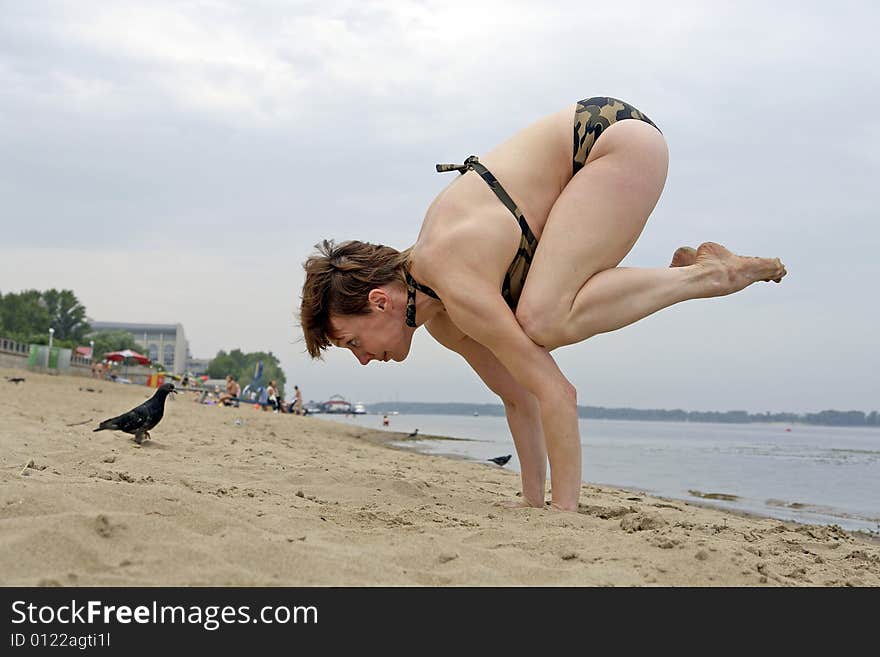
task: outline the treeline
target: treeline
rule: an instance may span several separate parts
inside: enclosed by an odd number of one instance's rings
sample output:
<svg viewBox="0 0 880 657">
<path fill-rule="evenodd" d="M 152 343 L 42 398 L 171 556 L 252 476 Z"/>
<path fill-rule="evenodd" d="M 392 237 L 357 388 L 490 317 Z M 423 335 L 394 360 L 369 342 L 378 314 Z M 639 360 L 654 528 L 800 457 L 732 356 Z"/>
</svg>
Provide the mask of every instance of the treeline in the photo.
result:
<svg viewBox="0 0 880 657">
<path fill-rule="evenodd" d="M 760 413 L 752 414 L 742 410 L 724 411 L 694 411 L 653 409 L 611 408 L 591 406 L 578 406 L 578 413 L 580 418 L 655 421 L 737 423 L 767 423 L 806 424 L 830 426 L 880 426 L 880 418 L 877 411 L 872 412 L 827 410 L 816 413 L 799 414 L 791 413 Z M 383 413 L 394 411 L 410 414 L 435 414 L 505 416 L 503 405 L 495 404 L 440 403 L 424 402 L 383 402 L 366 406 L 370 412 Z"/>
<path fill-rule="evenodd" d="M 49 340 L 49 328 L 53 329 L 53 346 L 73 349 L 94 342 L 93 358 L 100 360 L 106 352 L 129 349 L 142 353 L 146 353 L 144 348 L 131 333 L 123 330 L 92 331 L 87 319 L 86 308 L 78 299 L 72 290 L 57 290 L 53 288 L 45 291 L 29 290 L 4 294 L 0 291 L 0 336 L 27 344 L 47 344 Z M 238 348 L 230 352 L 220 351 L 209 365 L 208 375 L 214 378 L 223 378 L 230 373 L 243 387 L 253 380 L 257 363 L 263 361 L 263 381 L 276 380 L 282 392 L 286 380 L 279 361 L 271 352 L 244 353 Z"/>
<path fill-rule="evenodd" d="M 270 352 L 257 352 L 245 353 L 238 349 L 234 349 L 228 353 L 222 350 L 212 359 L 207 368 L 207 373 L 210 378 L 220 379 L 230 375 L 241 385 L 242 389 L 255 379 L 258 363 L 262 360 L 263 368 L 261 382 L 264 386 L 273 380 L 278 384 L 279 392 L 283 397 L 286 378 L 277 357 Z"/>
<path fill-rule="evenodd" d="M 72 290 L 57 290 L 53 288 L 45 291 L 27 290 L 17 293 L 0 294 L 0 336 L 27 344 L 47 344 L 49 340 L 49 328 L 54 329 L 53 346 L 74 349 L 78 346 L 88 346 L 90 341 L 94 342 L 94 359 L 101 359 L 106 352 L 129 349 L 144 353 L 143 348 L 130 333 L 122 330 L 113 330 L 93 332 L 86 318 L 86 309 Z"/>
<path fill-rule="evenodd" d="M 0 335 L 20 342 L 40 344 L 47 344 L 49 337 L 49 328 L 54 329 L 53 343 L 59 346 L 74 347 L 82 343 L 91 329 L 86 319 L 86 310 L 71 290 L 57 290 L 53 288 L 42 292 L 37 290 L 28 290 L 17 293 L 0 294 Z"/>
<path fill-rule="evenodd" d="M 880 426 L 877 410 L 867 414 L 861 411 L 845 411 L 827 410 L 816 413 L 799 414 L 793 413 L 760 413 L 752 414 L 742 410 L 722 411 L 686 411 L 678 409 L 673 410 L 589 407 L 579 407 L 579 416 L 583 418 L 639 420 L 694 422 L 734 423 L 765 423 L 810 424 L 830 426 Z"/>
</svg>

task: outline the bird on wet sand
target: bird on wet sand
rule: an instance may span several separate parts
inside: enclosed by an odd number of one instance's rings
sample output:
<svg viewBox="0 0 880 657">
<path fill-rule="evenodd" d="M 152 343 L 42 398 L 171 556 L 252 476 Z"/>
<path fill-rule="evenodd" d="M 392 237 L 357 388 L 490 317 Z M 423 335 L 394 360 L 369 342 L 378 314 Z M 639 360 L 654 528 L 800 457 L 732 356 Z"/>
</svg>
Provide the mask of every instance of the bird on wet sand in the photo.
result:
<svg viewBox="0 0 880 657">
<path fill-rule="evenodd" d="M 110 430 L 116 430 L 132 434 L 136 443 L 141 444 L 145 440 L 150 438 L 149 431 L 155 427 L 163 417 L 166 397 L 171 393 L 177 393 L 172 383 L 165 383 L 159 387 L 150 399 L 133 409 L 121 415 L 104 421 L 93 431 Z"/>
<path fill-rule="evenodd" d="M 495 457 L 487 460 L 501 466 L 506 465 L 511 458 L 513 456 L 509 454 L 504 456 Z"/>
<path fill-rule="evenodd" d="M 417 427 L 415 430 L 408 435 L 408 437 L 416 437 L 418 433 L 419 429 Z"/>
</svg>

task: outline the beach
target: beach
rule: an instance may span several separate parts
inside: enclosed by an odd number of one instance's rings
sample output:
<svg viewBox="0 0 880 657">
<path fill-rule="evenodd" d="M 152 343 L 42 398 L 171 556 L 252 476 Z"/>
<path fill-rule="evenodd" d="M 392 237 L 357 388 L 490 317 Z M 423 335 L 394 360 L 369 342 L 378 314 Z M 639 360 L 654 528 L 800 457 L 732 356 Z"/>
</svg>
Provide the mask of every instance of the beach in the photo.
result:
<svg viewBox="0 0 880 657">
<path fill-rule="evenodd" d="M 120 432 L 92 432 L 99 422 L 133 408 L 152 394 L 151 388 L 0 368 L 4 394 L 0 412 L 0 584 L 8 586 L 880 586 L 880 543 L 873 537 L 830 526 L 814 526 L 746 516 L 605 486 L 583 485 L 579 513 L 564 513 L 543 509 L 509 509 L 502 505 L 518 500 L 519 476 L 495 465 L 412 452 L 389 445 L 407 436 L 317 419 L 264 412 L 248 406 L 222 408 L 194 403 L 192 392 L 169 398 L 164 418 L 141 447 Z M 26 377 L 20 385 L 5 381 L 12 376 Z"/>
</svg>

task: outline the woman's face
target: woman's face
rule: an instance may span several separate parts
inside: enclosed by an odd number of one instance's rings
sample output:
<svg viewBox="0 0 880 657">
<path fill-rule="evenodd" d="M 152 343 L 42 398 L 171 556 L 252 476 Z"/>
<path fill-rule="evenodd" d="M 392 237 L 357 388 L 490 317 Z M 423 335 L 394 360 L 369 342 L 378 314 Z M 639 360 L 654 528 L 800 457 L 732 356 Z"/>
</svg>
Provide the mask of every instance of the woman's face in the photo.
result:
<svg viewBox="0 0 880 657">
<path fill-rule="evenodd" d="M 349 349 L 363 366 L 374 360 L 385 362 L 392 360 L 396 362 L 403 361 L 407 356 L 411 346 L 412 330 L 406 327 L 403 309 L 396 306 L 389 295 L 379 287 L 370 293 L 370 313 L 363 315 L 350 315 L 332 316 L 331 325 L 334 331 L 333 342 L 335 346 Z"/>
</svg>

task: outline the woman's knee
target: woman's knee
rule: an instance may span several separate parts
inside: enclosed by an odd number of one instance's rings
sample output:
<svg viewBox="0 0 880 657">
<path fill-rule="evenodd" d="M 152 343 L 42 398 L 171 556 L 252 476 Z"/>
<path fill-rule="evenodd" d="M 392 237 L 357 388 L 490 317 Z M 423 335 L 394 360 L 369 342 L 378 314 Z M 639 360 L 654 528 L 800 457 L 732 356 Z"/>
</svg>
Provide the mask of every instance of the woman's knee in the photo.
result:
<svg viewBox="0 0 880 657">
<path fill-rule="evenodd" d="M 560 328 L 564 323 L 564 317 L 560 317 L 549 308 L 540 308 L 528 303 L 524 303 L 521 301 L 517 308 L 515 315 L 518 322 L 527 336 L 537 344 L 550 348 L 557 345 L 560 335 Z"/>
<path fill-rule="evenodd" d="M 570 311 L 566 313 L 558 314 L 548 310 L 520 304 L 516 312 L 516 317 L 524 332 L 533 341 L 549 350 L 583 341 L 602 331 L 594 331 L 590 316 L 581 308 L 576 323 L 576 330 L 572 330 L 575 325 Z"/>
</svg>

